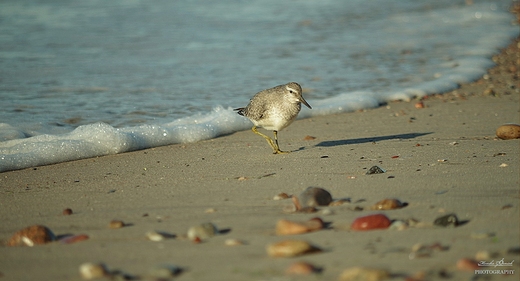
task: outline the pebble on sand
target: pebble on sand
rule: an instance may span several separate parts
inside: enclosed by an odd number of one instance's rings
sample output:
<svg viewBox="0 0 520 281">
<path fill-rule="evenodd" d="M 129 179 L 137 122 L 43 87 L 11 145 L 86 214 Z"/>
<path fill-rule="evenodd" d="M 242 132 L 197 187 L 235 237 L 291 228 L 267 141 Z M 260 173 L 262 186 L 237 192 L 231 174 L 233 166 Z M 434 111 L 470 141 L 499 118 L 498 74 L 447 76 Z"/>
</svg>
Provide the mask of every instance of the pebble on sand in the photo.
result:
<svg viewBox="0 0 520 281">
<path fill-rule="evenodd" d="M 473 271 L 479 268 L 477 261 L 467 258 L 461 258 L 463 259 L 459 259 L 456 264 L 457 269 L 463 271 Z"/>
<path fill-rule="evenodd" d="M 187 234 L 188 238 L 193 241 L 197 239 L 207 239 L 212 237 L 218 234 L 218 230 L 216 226 L 214 224 L 207 222 L 209 223 L 204 223 L 200 225 L 194 226 L 189 228 Z"/>
<path fill-rule="evenodd" d="M 331 202 L 328 206 L 331 207 L 340 206 L 345 204 L 346 203 L 350 203 L 350 199 L 337 199 L 339 200 L 335 200 Z"/>
<path fill-rule="evenodd" d="M 276 195 L 273 198 L 273 200 L 282 200 L 290 198 L 290 196 L 286 193 L 280 193 Z"/>
<path fill-rule="evenodd" d="M 125 226 L 125 223 L 123 221 L 117 220 L 111 220 L 109 224 L 109 228 L 116 229 L 121 228 Z"/>
<path fill-rule="evenodd" d="M 301 234 L 316 231 L 324 228 L 324 221 L 317 217 L 304 222 L 298 222 L 282 219 L 277 222 L 276 229 L 276 235 L 286 235 Z"/>
<path fill-rule="evenodd" d="M 268 245 L 266 250 L 269 256 L 274 257 L 292 257 L 310 253 L 320 252 L 321 249 L 303 240 L 284 240 L 279 242 Z"/>
<path fill-rule="evenodd" d="M 408 228 L 408 224 L 405 222 L 401 220 L 394 220 L 396 221 L 392 222 L 389 228 L 389 229 L 394 230 L 402 231 Z"/>
<path fill-rule="evenodd" d="M 310 263 L 302 261 L 298 261 L 293 263 L 286 269 L 286 274 L 293 275 L 309 275 L 314 273 L 318 273 L 322 270 Z"/>
<path fill-rule="evenodd" d="M 359 267 L 355 267 L 344 270 L 339 277 L 339 281 L 378 281 L 387 279 L 391 276 L 388 271 L 380 269 L 367 268 Z"/>
<path fill-rule="evenodd" d="M 456 215 L 452 213 L 440 217 L 434 220 L 434 225 L 438 226 L 447 227 L 455 227 L 459 225 L 460 224 L 458 219 Z"/>
<path fill-rule="evenodd" d="M 82 278 L 88 280 L 101 278 L 109 275 L 109 273 L 107 269 L 104 264 L 98 263 L 92 263 L 88 262 L 90 263 L 84 263 L 80 265 L 79 270 L 80 274 Z"/>
<path fill-rule="evenodd" d="M 326 190 L 322 188 L 316 187 L 309 187 L 299 195 L 298 198 L 299 203 L 302 208 L 309 207 L 325 206 L 329 205 L 332 201 L 332 197 L 330 193 Z"/>
<path fill-rule="evenodd" d="M 388 210 L 399 209 L 404 207 L 407 205 L 396 199 L 383 199 L 371 207 L 372 210 Z"/>
<path fill-rule="evenodd" d="M 145 234 L 147 238 L 151 241 L 158 242 L 165 240 L 167 237 L 162 233 L 155 231 L 150 231 Z"/>
<path fill-rule="evenodd" d="M 224 240 L 224 244 L 227 246 L 240 246 L 245 244 L 245 242 L 239 239 L 231 238 Z"/>
<path fill-rule="evenodd" d="M 372 166 L 366 173 L 366 175 L 379 174 L 384 173 L 387 171 L 382 168 L 378 166 Z"/>
<path fill-rule="evenodd" d="M 78 242 L 79 242 L 90 239 L 89 238 L 89 236 L 85 234 L 78 234 L 80 235 L 76 235 L 68 236 L 59 240 L 62 244 L 72 244 Z"/>
<path fill-rule="evenodd" d="M 425 108 L 424 102 L 420 101 L 415 104 L 415 108 L 420 109 Z"/>
<path fill-rule="evenodd" d="M 497 137 L 501 139 L 507 140 L 512 139 L 516 139 L 520 138 L 520 125 L 514 124 L 507 124 L 501 126 L 497 128 L 496 133 Z"/>
<path fill-rule="evenodd" d="M 69 215 L 73 214 L 73 213 L 72 209 L 68 208 L 67 208 L 63 210 L 62 213 L 64 215 Z"/>
<path fill-rule="evenodd" d="M 385 229 L 389 227 L 391 223 L 390 219 L 385 215 L 383 214 L 372 214 L 374 215 L 369 215 L 361 217 L 356 218 L 352 224 L 351 225 L 351 229 L 354 230 L 361 231 L 377 229 Z"/>
<path fill-rule="evenodd" d="M 30 246 L 39 245 L 51 242 L 56 240 L 55 234 L 48 228 L 44 226 L 40 225 L 33 225 L 20 230 L 13 235 L 7 242 L 7 246 Z"/>
</svg>

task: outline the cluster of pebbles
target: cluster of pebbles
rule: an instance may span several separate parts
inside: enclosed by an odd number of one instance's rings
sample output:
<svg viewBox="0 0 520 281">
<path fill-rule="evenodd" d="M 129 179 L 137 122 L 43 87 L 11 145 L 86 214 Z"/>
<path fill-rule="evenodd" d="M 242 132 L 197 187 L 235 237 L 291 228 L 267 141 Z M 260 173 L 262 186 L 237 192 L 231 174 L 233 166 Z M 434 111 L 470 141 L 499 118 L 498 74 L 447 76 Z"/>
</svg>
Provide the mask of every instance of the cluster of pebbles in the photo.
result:
<svg viewBox="0 0 520 281">
<path fill-rule="evenodd" d="M 395 210 L 405 207 L 409 204 L 394 198 L 385 198 L 372 205 L 363 207 L 358 206 L 353 210 L 357 211 L 364 210 L 376 211 L 376 213 L 359 216 L 352 221 L 348 231 L 395 230 L 401 231 L 411 227 L 419 228 L 438 227 L 458 227 L 468 222 L 459 220 L 456 214 L 451 213 L 438 217 L 432 222 L 421 222 L 415 219 L 397 219 L 389 217 L 381 211 Z M 275 227 L 275 236 L 288 238 L 266 245 L 266 254 L 273 258 L 288 258 L 323 252 L 323 248 L 305 239 L 297 239 L 292 237 L 331 228 L 332 222 L 326 222 L 318 216 L 307 220 L 299 220 L 279 219 Z M 330 208 L 350 203 L 349 199 L 340 199 L 334 200 L 329 191 L 319 187 L 309 187 L 297 196 L 292 196 L 282 193 L 275 196 L 273 200 L 281 200 L 288 199 L 292 200 L 292 208 L 283 210 L 292 213 L 319 213 L 326 215 L 331 213 Z M 7 246 L 34 246 L 58 241 L 63 244 L 70 244 L 80 242 L 90 238 L 87 234 L 68 235 L 63 237 L 55 235 L 51 229 L 42 225 L 33 225 L 17 231 L 6 243 Z M 217 235 L 226 233 L 226 230 L 219 230 L 215 224 L 208 222 L 190 227 L 185 234 L 177 236 L 173 234 L 155 231 L 146 232 L 145 237 L 151 241 L 162 241 L 166 239 L 178 239 L 190 241 L 194 243 L 200 243 Z M 140 280 L 141 276 L 131 276 L 118 271 L 111 271 L 104 263 L 97 263 L 87 262 L 79 266 L 79 275 L 86 280 L 101 278 L 107 278 L 121 280 Z M 354 280 L 384 280 L 392 276 L 391 272 L 378 268 L 353 267 L 344 270 L 338 278 L 343 281 Z M 155 267 L 143 275 L 146 280 L 169 280 L 182 273 L 182 268 L 172 265 Z M 435 252 L 449 250 L 449 246 L 434 243 L 429 245 L 420 244 L 414 245 L 410 251 L 409 258 L 414 259 L 429 257 Z M 297 261 L 293 263 L 286 269 L 286 273 L 292 275 L 304 275 L 319 274 L 324 269 L 308 262 Z M 477 267 L 477 263 L 474 259 L 464 258 L 459 260 L 455 266 L 458 270 L 469 270 Z M 106 227 L 114 229 L 125 227 L 129 225 L 119 220 L 111 220 Z M 231 247 L 248 244 L 240 239 L 226 239 L 224 244 Z M 72 215 L 72 210 L 65 209 L 63 215 Z M 480 253 L 480 257 L 489 257 L 490 253 Z"/>
</svg>

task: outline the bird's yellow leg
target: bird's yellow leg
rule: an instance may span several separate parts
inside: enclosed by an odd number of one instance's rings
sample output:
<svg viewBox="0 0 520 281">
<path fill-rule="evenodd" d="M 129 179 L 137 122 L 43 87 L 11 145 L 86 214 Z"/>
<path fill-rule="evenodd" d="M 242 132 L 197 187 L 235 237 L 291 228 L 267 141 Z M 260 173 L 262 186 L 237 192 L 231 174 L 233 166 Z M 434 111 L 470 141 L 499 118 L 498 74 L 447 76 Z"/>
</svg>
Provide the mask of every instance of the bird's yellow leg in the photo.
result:
<svg viewBox="0 0 520 281">
<path fill-rule="evenodd" d="M 253 126 L 252 129 L 253 132 L 263 137 L 269 144 L 273 149 L 273 153 L 276 154 L 287 153 L 282 151 L 281 151 L 278 146 L 277 139 L 277 135 L 275 130 L 275 138 L 276 142 L 274 142 L 271 138 L 266 135 L 261 133 L 257 130 L 256 126 Z"/>
<path fill-rule="evenodd" d="M 273 147 L 274 151 L 274 154 L 285 154 L 290 152 L 287 151 L 281 151 L 279 148 L 277 135 L 277 131 L 275 130 L 273 131 L 274 135 L 276 148 Z"/>
</svg>

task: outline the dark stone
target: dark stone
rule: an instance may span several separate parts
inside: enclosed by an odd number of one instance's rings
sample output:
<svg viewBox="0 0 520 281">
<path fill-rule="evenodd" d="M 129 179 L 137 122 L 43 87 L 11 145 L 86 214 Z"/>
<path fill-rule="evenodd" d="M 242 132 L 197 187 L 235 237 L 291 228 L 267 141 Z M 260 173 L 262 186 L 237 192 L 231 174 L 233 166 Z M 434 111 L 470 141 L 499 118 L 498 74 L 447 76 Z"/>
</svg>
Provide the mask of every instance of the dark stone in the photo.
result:
<svg viewBox="0 0 520 281">
<path fill-rule="evenodd" d="M 378 166 L 372 166 L 366 173 L 366 175 L 378 174 L 385 173 L 386 171 L 380 167 Z"/>
<path fill-rule="evenodd" d="M 448 214 L 444 216 L 438 218 L 434 220 L 434 225 L 444 227 L 455 227 L 460 225 L 460 223 L 456 215 L 452 213 L 453 214 Z"/>
</svg>

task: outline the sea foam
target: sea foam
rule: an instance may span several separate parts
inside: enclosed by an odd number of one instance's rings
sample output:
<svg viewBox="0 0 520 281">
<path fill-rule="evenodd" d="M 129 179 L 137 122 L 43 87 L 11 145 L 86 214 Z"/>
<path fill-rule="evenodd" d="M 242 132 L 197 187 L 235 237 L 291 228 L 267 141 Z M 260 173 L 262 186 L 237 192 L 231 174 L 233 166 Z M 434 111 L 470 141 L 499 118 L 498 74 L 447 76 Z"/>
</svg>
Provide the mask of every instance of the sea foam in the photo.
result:
<svg viewBox="0 0 520 281">
<path fill-rule="evenodd" d="M 80 126 L 69 133 L 57 135 L 44 134 L 28 138 L 16 139 L 0 143 L 0 172 L 74 160 L 119 153 L 171 144 L 195 142 L 212 138 L 244 129 L 250 126 L 249 121 L 243 118 L 231 110 L 220 107 L 216 107 L 211 113 L 201 114 L 180 119 L 167 124 L 157 125 L 146 125 L 124 128 L 116 128 L 104 123 L 98 123 Z M 18 134 L 12 127 L 9 131 L 13 134 Z M 0 123 L 0 128 L 7 125 Z"/>
</svg>

